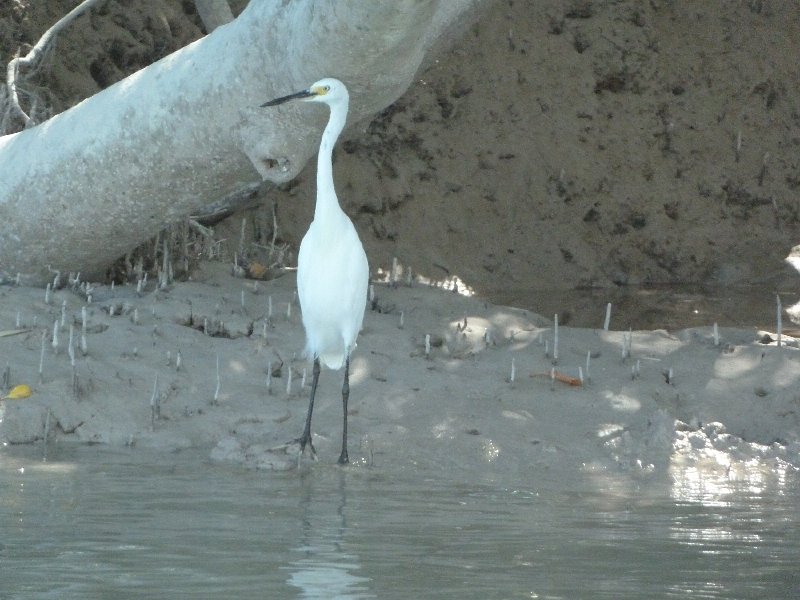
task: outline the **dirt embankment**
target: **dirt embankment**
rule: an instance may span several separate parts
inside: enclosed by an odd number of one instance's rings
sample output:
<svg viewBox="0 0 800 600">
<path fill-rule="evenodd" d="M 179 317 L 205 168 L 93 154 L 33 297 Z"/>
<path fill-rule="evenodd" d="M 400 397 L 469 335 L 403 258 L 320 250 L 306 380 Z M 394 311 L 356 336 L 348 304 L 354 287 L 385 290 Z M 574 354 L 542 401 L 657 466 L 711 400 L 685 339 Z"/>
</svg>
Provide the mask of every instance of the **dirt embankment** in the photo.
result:
<svg viewBox="0 0 800 600">
<path fill-rule="evenodd" d="M 342 201 L 363 236 L 373 268 L 390 265 L 392 257 L 431 278 L 455 274 L 490 297 L 507 300 L 509 291 L 655 283 L 760 283 L 773 290 L 790 277 L 782 260 L 800 239 L 800 164 L 798 158 L 800 107 L 794 90 L 800 88 L 800 17 L 793 3 L 593 2 L 499 2 L 447 53 L 432 63 L 406 95 L 371 122 L 352 126 L 338 151 L 335 170 Z M 202 35 L 202 27 L 191 2 L 111 1 L 69 27 L 30 86 L 41 97 L 40 112 L 57 112 Z M 17 48 L 32 43 L 75 2 L 30 3 L 19 0 L 0 7 L 0 50 L 6 61 Z M 311 217 L 314 193 L 312 164 L 295 182 L 275 194 L 281 239 L 296 247 Z M 271 199 L 264 199 L 265 208 L 250 215 L 256 223 L 271 223 Z M 238 238 L 239 218 L 222 227 L 221 237 Z"/>
</svg>

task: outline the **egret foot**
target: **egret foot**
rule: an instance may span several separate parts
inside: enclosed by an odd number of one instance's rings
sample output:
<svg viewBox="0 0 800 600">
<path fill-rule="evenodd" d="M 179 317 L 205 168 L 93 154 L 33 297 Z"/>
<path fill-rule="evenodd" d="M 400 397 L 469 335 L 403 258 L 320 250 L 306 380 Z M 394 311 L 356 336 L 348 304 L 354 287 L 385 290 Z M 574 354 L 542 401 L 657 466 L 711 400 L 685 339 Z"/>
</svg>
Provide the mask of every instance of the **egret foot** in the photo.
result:
<svg viewBox="0 0 800 600">
<path fill-rule="evenodd" d="M 305 455 L 305 450 L 307 446 L 310 450 L 310 456 L 313 460 L 317 460 L 316 451 L 311 441 L 310 437 L 305 440 L 301 437 L 299 437 L 280 445 L 269 448 L 269 452 L 282 453 L 294 456 L 295 454 L 294 448 L 299 447 L 299 452 L 296 453 L 298 459 Z"/>
<path fill-rule="evenodd" d="M 310 455 L 313 460 L 317 460 L 316 451 L 313 445 L 310 434 L 309 436 L 304 435 L 294 440 L 290 443 L 299 444 L 300 448 L 300 456 L 302 457 L 305 453 L 306 446 L 308 446 L 310 450 Z"/>
</svg>

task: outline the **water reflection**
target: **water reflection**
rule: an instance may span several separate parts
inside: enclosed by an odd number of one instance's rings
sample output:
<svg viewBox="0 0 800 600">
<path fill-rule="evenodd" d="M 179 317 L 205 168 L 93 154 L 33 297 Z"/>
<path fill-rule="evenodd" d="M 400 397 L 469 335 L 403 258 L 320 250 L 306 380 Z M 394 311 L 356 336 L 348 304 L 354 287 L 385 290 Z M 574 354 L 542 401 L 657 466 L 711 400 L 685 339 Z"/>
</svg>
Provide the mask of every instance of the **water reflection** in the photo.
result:
<svg viewBox="0 0 800 600">
<path fill-rule="evenodd" d="M 314 489 L 321 483 L 313 474 L 306 474 L 302 480 L 302 497 L 300 501 L 302 512 L 302 533 L 297 545 L 289 551 L 298 557 L 291 560 L 287 568 L 290 572 L 287 583 L 301 590 L 301 598 L 349 599 L 364 598 L 376 598 L 374 594 L 369 593 L 367 584 L 371 579 L 356 574 L 361 568 L 357 554 L 346 551 L 347 517 L 347 489 L 345 471 L 337 468 L 337 472 L 323 478 L 326 483 L 321 490 Z"/>
<path fill-rule="evenodd" d="M 751 328 L 756 327 L 773 331 L 775 326 L 775 291 L 786 288 L 786 281 L 796 281 L 796 273 L 782 274 L 758 285 L 721 286 L 692 284 L 671 284 L 647 286 L 627 286 L 611 288 L 560 290 L 508 289 L 492 294 L 490 299 L 497 304 L 522 307 L 549 317 L 558 312 L 561 325 L 601 329 L 604 319 L 606 303 L 612 302 L 611 330 L 665 329 L 672 331 L 693 327 L 710 326 L 715 322 L 722 326 Z M 788 307 L 797 302 L 799 294 L 793 290 L 781 293 L 783 306 Z M 787 311 L 786 327 L 794 314 L 800 316 L 800 310 L 793 312 Z"/>
<path fill-rule="evenodd" d="M 687 466 L 673 463 L 670 472 L 673 478 L 672 497 L 678 502 L 695 502 L 708 507 L 729 507 L 732 499 L 739 499 L 744 496 L 781 495 L 785 494 L 789 473 L 795 470 L 787 464 L 778 464 L 767 466 L 757 461 L 748 461 L 733 464 L 723 467 L 718 463 L 695 466 Z"/>
<path fill-rule="evenodd" d="M 475 484 L 458 472 L 426 465 L 341 468 L 317 464 L 304 473 L 263 473 L 209 465 L 201 455 L 152 453 L 87 447 L 65 449 L 55 445 L 49 462 L 42 464 L 40 451 L 18 448 L 0 453 L 0 598 L 13 600 L 164 597 L 247 598 L 481 598 L 781 598 L 800 597 L 796 576 L 800 547 L 800 486 L 795 472 L 741 471 L 695 462 L 673 462 L 669 474 L 632 477 L 626 472 L 592 471 L 573 476 L 542 470 L 521 471 L 503 484 Z"/>
<path fill-rule="evenodd" d="M 794 458 L 782 445 L 775 443 L 770 446 L 744 440 L 728 433 L 721 423 L 711 422 L 696 430 L 678 426 L 672 443 L 669 470 L 672 479 L 671 496 L 677 502 L 695 503 L 708 507 L 725 507 L 743 498 L 785 495 L 788 487 L 794 483 L 790 475 L 797 475 L 798 467 L 790 462 Z"/>
<path fill-rule="evenodd" d="M 672 477 L 671 496 L 675 502 L 675 512 L 670 527 L 669 538 L 695 553 L 698 561 L 693 568 L 704 571 L 708 564 L 722 565 L 731 564 L 733 571 L 720 570 L 714 577 L 707 574 L 693 585 L 682 584 L 671 586 L 675 593 L 705 597 L 800 597 L 800 583 L 794 573 L 781 567 L 785 560 L 797 560 L 798 551 L 786 542 L 786 536 L 797 533 L 797 509 L 783 500 L 797 494 L 797 469 L 778 457 L 769 456 L 768 447 L 739 440 L 730 448 L 715 448 L 711 445 L 696 443 L 694 448 L 678 435 L 668 471 Z M 744 456 L 732 457 L 731 449 Z M 690 434 L 696 436 L 705 433 L 701 430 Z M 711 424 L 704 429 L 715 430 L 715 425 Z"/>
</svg>

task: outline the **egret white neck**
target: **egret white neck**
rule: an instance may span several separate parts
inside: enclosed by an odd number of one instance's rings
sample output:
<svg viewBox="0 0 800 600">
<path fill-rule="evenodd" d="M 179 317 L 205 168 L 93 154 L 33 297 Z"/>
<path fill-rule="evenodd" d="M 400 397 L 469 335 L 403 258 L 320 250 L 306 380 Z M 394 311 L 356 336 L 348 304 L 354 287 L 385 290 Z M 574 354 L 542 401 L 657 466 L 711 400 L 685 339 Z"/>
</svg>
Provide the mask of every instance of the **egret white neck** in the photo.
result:
<svg viewBox="0 0 800 600">
<path fill-rule="evenodd" d="M 322 136 L 318 155 L 317 168 L 317 185 L 318 195 L 315 210 L 315 220 L 320 217 L 324 218 L 325 213 L 332 210 L 341 210 L 335 191 L 332 169 L 332 153 L 336 142 L 345 125 L 348 109 L 348 102 L 346 98 L 330 105 L 330 117 Z"/>
</svg>

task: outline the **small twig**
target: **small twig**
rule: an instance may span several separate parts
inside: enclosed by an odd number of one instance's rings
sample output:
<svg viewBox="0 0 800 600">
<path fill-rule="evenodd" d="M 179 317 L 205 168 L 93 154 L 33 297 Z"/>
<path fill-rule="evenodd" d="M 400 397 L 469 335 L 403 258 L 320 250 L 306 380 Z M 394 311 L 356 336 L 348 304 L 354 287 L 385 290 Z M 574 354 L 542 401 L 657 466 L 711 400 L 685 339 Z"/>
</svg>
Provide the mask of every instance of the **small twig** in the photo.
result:
<svg viewBox="0 0 800 600">
<path fill-rule="evenodd" d="M 188 221 L 188 225 L 195 230 L 200 234 L 205 237 L 209 238 L 213 240 L 214 234 L 213 229 L 212 229 L 201 224 L 198 221 L 191 217 L 189 217 Z"/>
<path fill-rule="evenodd" d="M 160 397 L 158 387 L 158 373 L 156 373 L 155 377 L 153 390 L 150 401 L 151 421 L 150 428 L 153 433 L 155 430 L 155 424 L 158 419 L 160 419 Z"/>
<path fill-rule="evenodd" d="M 39 367 L 38 371 L 39 379 L 39 383 L 42 385 L 43 381 L 44 359 L 47 334 L 47 330 L 46 329 L 42 331 L 41 340 L 41 345 Z"/>
<path fill-rule="evenodd" d="M 217 353 L 216 358 L 216 386 L 212 402 L 214 405 L 218 404 L 219 396 L 220 395 L 221 381 L 219 366 L 219 356 Z"/>
<path fill-rule="evenodd" d="M 17 335 L 25 333 L 31 330 L 27 328 L 20 328 L 18 329 L 14 329 L 10 330 L 0 331 L 0 337 L 5 337 Z"/>
<path fill-rule="evenodd" d="M 276 203 L 277 202 L 273 201 L 272 206 L 272 218 L 273 222 L 272 233 L 272 238 L 270 243 L 269 260 L 271 260 L 273 256 L 276 246 L 276 241 L 278 233 L 277 215 L 276 208 Z"/>
<path fill-rule="evenodd" d="M 555 365 L 558 363 L 558 357 L 559 335 L 558 318 L 558 314 L 555 314 L 554 319 L 554 326 L 553 330 L 554 332 L 553 345 L 553 349 L 552 364 Z"/>
<path fill-rule="evenodd" d="M 22 108 L 20 104 L 17 81 L 21 67 L 29 68 L 38 61 L 55 37 L 75 19 L 103 0 L 85 0 L 77 6 L 59 20 L 42 35 L 39 40 L 25 56 L 19 56 L 19 53 L 7 64 L 6 79 L 10 103 L 18 115 L 24 122 L 26 127 L 31 123 L 32 119 Z"/>
<path fill-rule="evenodd" d="M 553 368 L 549 373 L 536 373 L 529 375 L 532 377 L 547 377 L 551 379 L 551 381 L 558 381 L 572 386 L 579 387 L 583 385 L 583 383 L 580 378 L 572 377 L 558 371 Z"/>
<path fill-rule="evenodd" d="M 587 382 L 591 378 L 590 373 L 591 354 L 591 350 L 590 349 L 588 352 L 587 350 L 586 363 L 586 378 Z"/>
<path fill-rule="evenodd" d="M 47 460 L 47 446 L 50 430 L 50 426 L 51 412 L 49 408 L 47 408 L 47 411 L 44 425 L 43 438 L 43 456 L 42 460 L 45 461 Z"/>
</svg>

